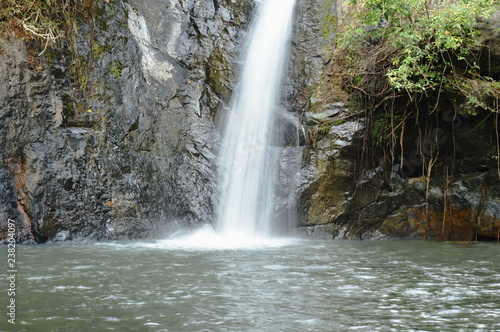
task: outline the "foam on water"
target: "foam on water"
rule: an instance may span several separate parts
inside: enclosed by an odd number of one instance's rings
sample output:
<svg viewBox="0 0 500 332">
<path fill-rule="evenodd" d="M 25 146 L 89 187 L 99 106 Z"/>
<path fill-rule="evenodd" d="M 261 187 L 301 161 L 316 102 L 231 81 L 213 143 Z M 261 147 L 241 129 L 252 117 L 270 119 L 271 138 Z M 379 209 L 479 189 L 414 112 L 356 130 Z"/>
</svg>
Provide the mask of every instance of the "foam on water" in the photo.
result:
<svg viewBox="0 0 500 332">
<path fill-rule="evenodd" d="M 150 243 L 145 243 L 135 244 L 149 248 L 172 249 L 183 249 L 210 250 L 217 249 L 221 250 L 228 249 L 249 249 L 270 248 L 287 246 L 297 242 L 299 240 L 284 238 L 274 238 L 256 237 L 237 232 L 226 233 L 222 234 L 213 230 L 213 228 L 207 226 L 188 234 L 170 239 L 161 240 Z"/>
</svg>

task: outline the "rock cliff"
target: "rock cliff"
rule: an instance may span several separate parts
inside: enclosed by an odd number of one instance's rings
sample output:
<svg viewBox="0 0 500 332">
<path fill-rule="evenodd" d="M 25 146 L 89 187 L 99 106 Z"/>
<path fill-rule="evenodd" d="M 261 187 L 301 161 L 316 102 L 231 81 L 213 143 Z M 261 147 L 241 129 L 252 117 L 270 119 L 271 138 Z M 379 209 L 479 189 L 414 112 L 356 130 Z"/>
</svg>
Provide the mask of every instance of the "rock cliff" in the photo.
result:
<svg viewBox="0 0 500 332">
<path fill-rule="evenodd" d="M 336 90 L 333 79 L 340 68 L 324 69 L 321 80 L 310 93 L 310 100 L 304 110 L 303 123 L 308 132 L 301 184 L 299 188 L 298 229 L 301 236 L 315 238 L 409 238 L 451 240 L 477 240 L 498 241 L 500 232 L 500 211 L 498 149 L 498 111 L 490 111 L 469 103 L 463 95 L 463 91 L 447 91 L 437 109 L 432 110 L 432 117 L 418 115 L 405 123 L 405 135 L 393 145 L 393 150 L 385 153 L 366 144 L 374 132 L 388 122 L 383 117 L 376 118 L 367 110 L 344 107 L 344 101 L 350 98 Z M 478 50 L 476 59 L 483 69 L 481 74 L 496 79 L 500 77 L 498 69 L 498 33 L 495 29 L 499 18 L 497 13 L 490 19 L 481 23 L 479 39 L 484 49 Z M 468 86 L 479 100 L 490 98 L 479 80 L 470 80 Z M 345 16 L 345 5 L 338 7 L 336 13 L 339 23 Z M 367 154 L 375 163 L 361 162 Z M 433 161 L 424 163 L 423 158 Z"/>
<path fill-rule="evenodd" d="M 214 222 L 218 195 L 217 159 L 220 131 L 237 78 L 246 32 L 255 4 L 254 0 L 195 0 L 109 1 L 93 1 L 92 16 L 76 20 L 76 29 L 61 43 L 51 46 L 41 55 L 44 45 L 16 31 L 3 30 L 0 40 L 0 238 L 7 238 L 7 219 L 15 220 L 19 242 L 36 242 L 90 239 L 126 239 L 162 237 L 177 230 Z M 284 87 L 286 93 L 278 119 L 276 152 L 281 155 L 277 175 L 276 231 L 311 238 L 424 238 L 468 240 L 497 238 L 500 227 L 500 187 L 497 174 L 496 117 L 478 112 L 457 122 L 456 112 L 445 109 L 439 111 L 439 121 L 429 130 L 439 134 L 433 144 L 455 155 L 453 170 L 447 160 L 438 160 L 433 177 L 424 177 L 414 151 L 418 148 L 410 129 L 401 152 L 390 166 L 384 163 L 366 168 L 359 161 L 364 139 L 371 127 L 356 109 L 348 108 L 347 96 L 332 90 L 332 59 L 337 31 L 345 17 L 346 3 L 334 0 L 298 0 L 289 68 Z M 500 60 L 497 30 L 498 19 L 484 24 L 484 44 L 488 46 L 490 76 L 499 76 Z"/>
<path fill-rule="evenodd" d="M 91 20 L 78 19 L 76 32 L 63 43 L 47 50 L 40 56 L 43 46 L 9 31 L 3 31 L 0 47 L 0 66 L 1 124 L 0 129 L 1 159 L 0 233 L 6 234 L 5 221 L 9 218 L 16 221 L 19 241 L 44 242 L 48 240 L 159 237 L 175 229 L 212 221 L 217 197 L 216 188 L 215 159 L 219 138 L 215 117 L 223 113 L 236 80 L 240 51 L 253 5 L 253 1 L 186 1 L 168 0 L 143 2 L 144 1 L 96 1 Z"/>
</svg>

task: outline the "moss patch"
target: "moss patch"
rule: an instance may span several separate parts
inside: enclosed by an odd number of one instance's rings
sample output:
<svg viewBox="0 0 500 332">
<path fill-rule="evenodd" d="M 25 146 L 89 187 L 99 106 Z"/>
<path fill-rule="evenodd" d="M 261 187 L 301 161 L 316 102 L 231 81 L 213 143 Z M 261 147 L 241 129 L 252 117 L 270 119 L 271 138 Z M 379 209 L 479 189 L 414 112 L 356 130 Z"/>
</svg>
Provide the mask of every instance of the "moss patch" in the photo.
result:
<svg viewBox="0 0 500 332">
<path fill-rule="evenodd" d="M 121 77 L 121 73 L 124 67 L 122 63 L 119 61 L 115 61 L 111 63 L 109 69 L 109 73 L 113 76 L 117 78 L 119 78 Z"/>
</svg>

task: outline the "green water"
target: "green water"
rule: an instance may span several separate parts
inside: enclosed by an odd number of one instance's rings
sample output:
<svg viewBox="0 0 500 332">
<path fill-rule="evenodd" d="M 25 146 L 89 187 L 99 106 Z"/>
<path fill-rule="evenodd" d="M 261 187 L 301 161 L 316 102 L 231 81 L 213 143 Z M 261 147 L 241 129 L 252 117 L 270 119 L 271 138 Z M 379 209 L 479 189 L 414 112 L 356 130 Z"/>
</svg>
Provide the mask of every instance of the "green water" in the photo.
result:
<svg viewBox="0 0 500 332">
<path fill-rule="evenodd" d="M 211 248 L 184 246 L 166 241 L 114 243 L 54 244 L 31 246 L 17 246 L 16 325 L 7 323 L 8 283 L 6 277 L 1 280 L 3 314 L 0 323 L 2 331 L 295 331 L 500 331 L 500 246 L 491 243 L 451 244 L 433 242 L 393 241 L 389 242 L 311 241 L 288 240 L 269 244 L 261 244 L 232 248 Z M 0 251 L 2 274 L 7 275 L 7 248 L 3 246 Z"/>
</svg>

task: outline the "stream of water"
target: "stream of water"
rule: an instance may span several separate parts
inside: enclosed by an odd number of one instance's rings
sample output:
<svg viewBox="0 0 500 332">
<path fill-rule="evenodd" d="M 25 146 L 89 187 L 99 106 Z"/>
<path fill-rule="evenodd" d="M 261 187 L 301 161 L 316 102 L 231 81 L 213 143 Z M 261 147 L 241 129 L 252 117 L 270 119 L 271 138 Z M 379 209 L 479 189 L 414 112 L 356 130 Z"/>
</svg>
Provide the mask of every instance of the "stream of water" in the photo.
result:
<svg viewBox="0 0 500 332">
<path fill-rule="evenodd" d="M 218 224 L 220 232 L 227 234 L 240 233 L 257 236 L 269 236 L 273 204 L 273 186 L 274 163 L 270 149 L 274 118 L 279 100 L 281 83 L 284 69 L 288 56 L 288 46 L 291 32 L 293 12 L 295 0 L 259 1 L 257 12 L 249 30 L 249 37 L 246 56 L 240 79 L 240 84 L 233 96 L 231 110 L 223 135 L 221 159 L 223 177 L 222 182 L 222 197 L 218 213 L 219 219 Z"/>
<path fill-rule="evenodd" d="M 500 331 L 500 281 L 499 246 L 491 243 L 448 243 L 408 241 L 372 242 L 342 241 L 316 241 L 276 239 L 266 242 L 235 241 L 225 245 L 213 240 L 219 236 L 208 231 L 197 238 L 142 242 L 93 243 L 82 244 L 68 243 L 17 247 L 17 322 L 15 326 L 8 324 L 5 312 L 0 320 L 1 331 L 243 331 L 368 331 Z M 7 280 L 3 277 L 0 282 L 2 305 L 6 313 Z M 7 257 L 7 247 L 0 247 L 1 257 Z M 0 268 L 6 272 L 6 259 L 1 259 Z"/>
</svg>

